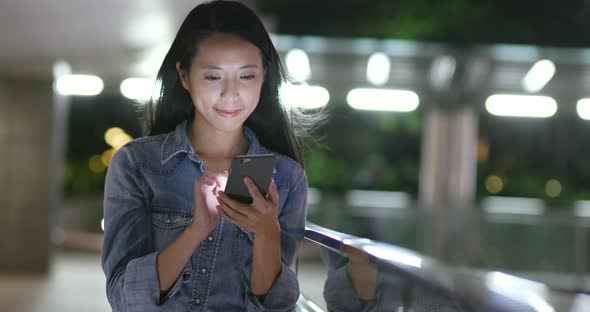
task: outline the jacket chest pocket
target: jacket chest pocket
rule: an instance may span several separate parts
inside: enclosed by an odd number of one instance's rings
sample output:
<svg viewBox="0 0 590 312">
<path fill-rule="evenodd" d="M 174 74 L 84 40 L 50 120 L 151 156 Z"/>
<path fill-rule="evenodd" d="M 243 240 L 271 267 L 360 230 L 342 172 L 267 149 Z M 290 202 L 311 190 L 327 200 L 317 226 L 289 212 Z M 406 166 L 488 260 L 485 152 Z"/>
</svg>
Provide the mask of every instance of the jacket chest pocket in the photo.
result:
<svg viewBox="0 0 590 312">
<path fill-rule="evenodd" d="M 234 269 L 239 271 L 243 276 L 244 279 L 249 285 L 252 264 L 253 248 L 253 239 L 250 233 L 245 230 L 241 229 L 237 226 L 234 226 L 233 231 L 233 244 L 232 248 L 233 256 L 233 261 Z"/>
<path fill-rule="evenodd" d="M 155 249 L 161 251 L 166 248 L 180 236 L 193 221 L 192 214 L 178 210 L 159 208 L 154 208 L 151 214 L 152 230 L 152 235 Z M 186 282 L 190 278 L 192 271 L 191 261 L 189 259 L 183 271 L 183 278 Z"/>
</svg>

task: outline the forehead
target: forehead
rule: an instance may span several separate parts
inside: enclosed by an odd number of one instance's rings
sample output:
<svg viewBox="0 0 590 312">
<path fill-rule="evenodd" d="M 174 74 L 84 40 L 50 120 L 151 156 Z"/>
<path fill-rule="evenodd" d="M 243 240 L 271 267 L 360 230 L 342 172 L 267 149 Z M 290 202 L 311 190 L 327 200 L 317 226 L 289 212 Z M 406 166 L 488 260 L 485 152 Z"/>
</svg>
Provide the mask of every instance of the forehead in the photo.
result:
<svg viewBox="0 0 590 312">
<path fill-rule="evenodd" d="M 219 65 L 241 65 L 252 64 L 261 65 L 262 61 L 260 50 L 252 43 L 235 35 L 227 34 L 214 34 L 203 40 L 199 45 L 196 57 L 193 62 L 200 66 Z"/>
</svg>

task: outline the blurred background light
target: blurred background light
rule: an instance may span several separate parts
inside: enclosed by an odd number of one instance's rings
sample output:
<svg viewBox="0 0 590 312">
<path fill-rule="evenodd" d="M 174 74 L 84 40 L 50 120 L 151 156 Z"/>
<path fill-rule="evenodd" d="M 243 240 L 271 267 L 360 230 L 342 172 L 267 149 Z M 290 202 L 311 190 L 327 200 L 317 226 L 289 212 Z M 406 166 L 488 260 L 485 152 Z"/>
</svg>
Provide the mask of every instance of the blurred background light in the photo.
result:
<svg viewBox="0 0 590 312">
<path fill-rule="evenodd" d="M 495 175 L 491 175 L 485 178 L 485 187 L 488 192 L 494 194 L 501 192 L 504 186 L 504 184 L 502 180 L 499 176 Z"/>
<path fill-rule="evenodd" d="M 71 75 L 72 72 L 71 67 L 66 61 L 61 60 L 54 62 L 52 69 L 54 80 L 57 81 L 61 76 Z"/>
<path fill-rule="evenodd" d="M 490 196 L 482 199 L 481 205 L 486 213 L 497 214 L 529 215 L 542 215 L 545 210 L 544 202 L 537 198 L 512 197 Z"/>
<path fill-rule="evenodd" d="M 125 43 L 134 47 L 148 47 L 166 40 L 170 40 L 174 38 L 175 22 L 167 11 L 161 7 L 156 7 L 152 12 L 141 15 L 137 15 L 127 21 L 122 30 Z"/>
<path fill-rule="evenodd" d="M 127 78 L 121 83 L 120 88 L 121 93 L 126 97 L 130 99 L 136 100 L 142 102 L 148 101 L 158 90 L 156 83 L 154 79 L 142 78 Z"/>
<path fill-rule="evenodd" d="M 547 195 L 548 196 L 554 198 L 560 195 L 562 191 L 562 186 L 560 182 L 555 179 L 551 179 L 546 182 L 545 191 Z"/>
<path fill-rule="evenodd" d="M 286 54 L 285 61 L 289 75 L 295 80 L 301 82 L 306 81 L 311 78 L 311 69 L 310 65 L 309 58 L 306 52 L 300 49 L 293 49 Z"/>
<path fill-rule="evenodd" d="M 308 190 L 307 202 L 308 206 L 308 214 L 312 215 L 317 212 L 320 208 L 319 204 L 321 203 L 322 197 L 321 191 L 316 188 L 310 187 Z"/>
<path fill-rule="evenodd" d="M 114 150 L 118 150 L 120 148 L 128 142 L 134 139 L 122 129 L 118 127 L 114 127 L 109 129 L 105 133 L 104 138 L 106 143 L 111 146 Z M 107 157 L 109 156 L 104 156 Z M 110 163 L 110 158 L 109 161 Z"/>
<path fill-rule="evenodd" d="M 586 120 L 590 120 L 590 98 L 583 98 L 585 99 L 580 99 L 577 103 L 577 107 L 576 107 L 579 117 Z"/>
<path fill-rule="evenodd" d="M 553 98 L 545 96 L 496 94 L 487 98 L 485 105 L 487 111 L 494 115 L 499 116 L 524 117 L 544 118 L 553 116 L 557 110 L 557 103 Z"/>
<path fill-rule="evenodd" d="M 281 101 L 284 106 L 289 108 L 316 109 L 325 106 L 329 102 L 330 96 L 328 90 L 320 86 L 311 86 L 304 84 L 299 85 L 289 84 L 282 84 L 279 91 Z"/>
<path fill-rule="evenodd" d="M 89 168 L 90 170 L 95 173 L 99 173 L 104 172 L 104 171 L 106 168 L 103 163 L 100 155 L 93 155 L 89 160 L 89 164 L 88 162 Z"/>
<path fill-rule="evenodd" d="M 138 14 L 127 20 L 121 30 L 124 43 L 138 52 L 131 67 L 131 75 L 144 76 L 155 76 L 174 38 L 176 25 L 175 19 L 166 8 L 156 1 L 148 1 L 145 5 L 149 11 L 142 14 Z"/>
<path fill-rule="evenodd" d="M 101 93 L 104 87 L 103 81 L 99 77 L 91 75 L 63 75 L 58 78 L 56 86 L 59 93 L 63 95 L 69 95 L 92 96 L 97 95 Z"/>
<path fill-rule="evenodd" d="M 489 144 L 487 140 L 483 138 L 478 139 L 477 150 L 477 158 L 478 162 L 484 163 L 488 161 L 489 157 Z"/>
<path fill-rule="evenodd" d="M 104 166 L 107 166 L 107 168 L 110 164 L 110 162 L 116 150 L 114 149 L 110 149 L 105 151 L 101 154 L 101 161 L 103 162 Z"/>
<path fill-rule="evenodd" d="M 590 200 L 579 200 L 575 202 L 574 207 L 574 214 L 577 218 L 578 217 L 590 218 Z"/>
<path fill-rule="evenodd" d="M 555 309 L 546 300 L 548 293 L 547 287 L 541 283 L 536 282 L 513 276 L 500 272 L 490 272 L 485 274 L 485 283 L 489 289 L 502 295 L 522 303 L 526 304 L 533 309 L 530 311 L 543 312 L 555 312 Z"/>
<path fill-rule="evenodd" d="M 588 310 L 587 308 L 590 306 L 590 295 L 580 293 L 575 296 L 570 312 L 584 312 Z"/>
<path fill-rule="evenodd" d="M 389 58 L 386 54 L 381 52 L 378 52 L 371 55 L 368 60 L 367 65 L 366 77 L 369 82 L 374 85 L 380 86 L 384 84 L 388 81 L 390 73 L 391 65 Z"/>
<path fill-rule="evenodd" d="M 449 88 L 451 84 L 456 68 L 456 61 L 454 57 L 446 55 L 436 57 L 432 64 L 429 74 L 430 83 L 435 89 L 440 90 L 445 90 Z"/>
<path fill-rule="evenodd" d="M 394 248 L 390 247 L 386 248 L 381 247 L 381 245 L 378 244 L 374 245 L 367 245 L 362 248 L 368 253 L 374 255 L 379 258 L 396 262 L 402 264 L 420 268 L 422 263 L 422 259 L 418 256 L 414 254 L 409 251 L 404 250 L 400 248 Z"/>
<path fill-rule="evenodd" d="M 154 47 L 145 50 L 141 52 L 138 56 L 138 61 L 132 65 L 132 70 L 135 75 L 142 76 L 155 76 L 163 62 L 164 58 L 167 53 L 171 43 L 166 43 L 164 44 L 160 44 Z"/>
<path fill-rule="evenodd" d="M 352 107 L 359 110 L 393 111 L 402 112 L 408 112 L 413 111 L 419 106 L 419 97 L 415 92 L 407 90 L 379 89 L 360 88 L 350 90 L 347 96 L 347 103 Z"/>
<path fill-rule="evenodd" d="M 547 83 L 551 80 L 555 73 L 556 69 L 555 65 L 552 61 L 544 59 L 539 61 L 534 64 L 525 76 L 522 81 L 522 85 L 524 89 L 528 92 L 533 93 L 538 92 L 544 88 Z"/>
<path fill-rule="evenodd" d="M 404 192 L 383 191 L 361 190 L 352 190 L 347 193 L 346 198 L 347 204 L 353 207 L 372 208 L 404 209 L 409 207 L 411 200 L 410 195 Z"/>
</svg>

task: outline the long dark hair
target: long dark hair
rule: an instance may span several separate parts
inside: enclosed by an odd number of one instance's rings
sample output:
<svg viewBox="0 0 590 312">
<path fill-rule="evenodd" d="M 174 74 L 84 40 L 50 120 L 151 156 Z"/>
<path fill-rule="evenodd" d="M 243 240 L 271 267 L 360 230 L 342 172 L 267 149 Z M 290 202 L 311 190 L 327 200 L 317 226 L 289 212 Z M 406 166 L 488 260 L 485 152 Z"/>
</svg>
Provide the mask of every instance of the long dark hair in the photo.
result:
<svg viewBox="0 0 590 312">
<path fill-rule="evenodd" d="M 157 76 L 157 81 L 160 85 L 159 96 L 150 100 L 145 107 L 146 135 L 155 135 L 172 131 L 181 121 L 194 119 L 195 110 L 190 95 L 182 86 L 175 64 L 180 61 L 180 69 L 188 71 L 195 56 L 200 42 L 215 33 L 227 33 L 239 36 L 258 47 L 261 52 L 265 75 L 258 105 L 244 124 L 255 132 L 262 145 L 269 149 L 292 158 L 303 166 L 302 138 L 310 124 L 305 122 L 305 117 L 298 110 L 287 111 L 281 104 L 279 96 L 279 87 L 286 77 L 278 54 L 268 34 L 261 21 L 253 11 L 243 4 L 235 1 L 213 1 L 198 5 L 187 16 L 181 26 L 165 58 Z"/>
</svg>

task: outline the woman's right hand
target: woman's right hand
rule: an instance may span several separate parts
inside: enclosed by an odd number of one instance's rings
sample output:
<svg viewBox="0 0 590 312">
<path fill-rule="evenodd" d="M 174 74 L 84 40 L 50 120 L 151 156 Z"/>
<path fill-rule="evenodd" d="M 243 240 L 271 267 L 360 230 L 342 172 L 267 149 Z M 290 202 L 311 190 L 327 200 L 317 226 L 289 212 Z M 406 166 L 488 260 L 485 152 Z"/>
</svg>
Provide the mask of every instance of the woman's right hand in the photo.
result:
<svg viewBox="0 0 590 312">
<path fill-rule="evenodd" d="M 218 191 L 224 189 L 227 179 L 227 173 L 211 174 L 205 173 L 194 181 L 194 218 L 191 227 L 198 232 L 210 233 L 215 227 L 219 220 L 218 203 L 216 195 Z"/>
</svg>

